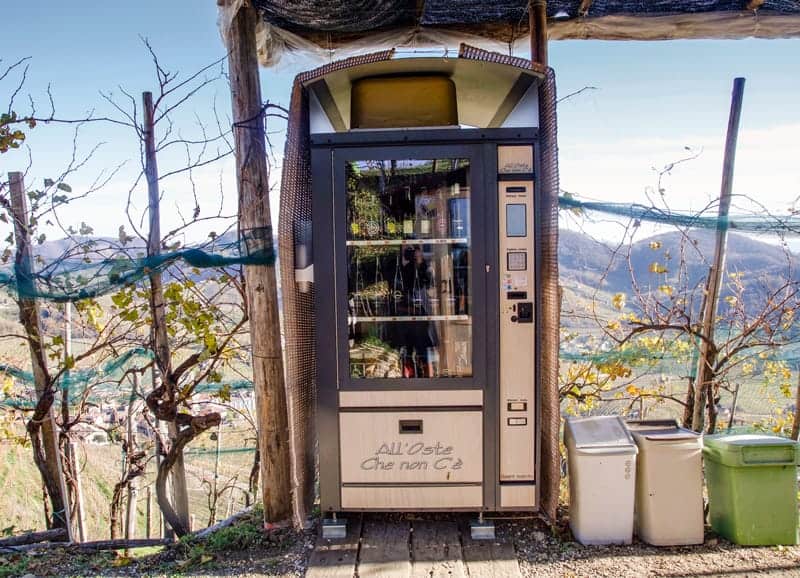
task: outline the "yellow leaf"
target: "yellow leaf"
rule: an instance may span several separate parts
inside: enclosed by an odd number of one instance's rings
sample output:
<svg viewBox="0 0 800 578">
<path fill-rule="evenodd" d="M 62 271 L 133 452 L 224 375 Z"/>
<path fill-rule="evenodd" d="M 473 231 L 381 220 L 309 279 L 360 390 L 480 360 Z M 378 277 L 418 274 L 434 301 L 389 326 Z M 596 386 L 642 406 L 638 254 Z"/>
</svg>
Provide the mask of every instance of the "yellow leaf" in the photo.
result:
<svg viewBox="0 0 800 578">
<path fill-rule="evenodd" d="M 617 310 L 621 310 L 625 307 L 626 301 L 626 295 L 623 293 L 616 293 L 612 298 L 612 304 Z"/>
<path fill-rule="evenodd" d="M 205 564 L 213 560 L 215 558 L 211 555 L 207 554 L 202 554 L 199 560 L 200 565 L 201 564 Z"/>
<path fill-rule="evenodd" d="M 672 295 L 674 291 L 673 287 L 669 285 L 660 285 L 658 288 L 659 292 L 660 292 L 668 296 Z"/>
<path fill-rule="evenodd" d="M 632 396 L 637 396 L 640 392 L 641 390 L 634 385 L 629 385 L 626 389 L 627 393 Z"/>
<path fill-rule="evenodd" d="M 0 390 L 4 396 L 9 397 L 12 395 L 13 389 L 14 381 L 12 377 L 7 375 L 3 381 L 2 386 Z"/>
<path fill-rule="evenodd" d="M 667 268 L 657 262 L 654 262 L 650 264 L 649 268 L 649 272 L 653 273 L 662 274 L 668 272 Z"/>
<path fill-rule="evenodd" d="M 649 244 L 650 249 L 655 250 L 656 250 L 660 249 L 662 245 L 661 242 L 655 241 L 651 241 Z"/>
<path fill-rule="evenodd" d="M 122 567 L 130 565 L 132 563 L 132 559 L 128 557 L 124 556 L 119 556 L 111 562 L 112 566 L 117 567 Z"/>
</svg>

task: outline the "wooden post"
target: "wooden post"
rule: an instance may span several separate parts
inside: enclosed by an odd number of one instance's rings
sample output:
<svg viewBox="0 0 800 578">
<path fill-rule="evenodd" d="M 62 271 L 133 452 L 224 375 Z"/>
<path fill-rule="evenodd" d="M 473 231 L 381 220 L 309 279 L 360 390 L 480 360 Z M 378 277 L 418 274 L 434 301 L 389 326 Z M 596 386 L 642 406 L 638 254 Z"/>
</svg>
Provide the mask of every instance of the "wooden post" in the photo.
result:
<svg viewBox="0 0 800 578">
<path fill-rule="evenodd" d="M 75 523 L 77 527 L 80 542 L 85 542 L 88 538 L 86 527 L 84 498 L 82 484 L 82 476 L 78 461 L 78 454 L 76 448 L 77 443 L 69 439 L 67 446 L 69 453 L 69 462 L 72 466 L 73 470 L 75 483 L 76 517 Z"/>
<path fill-rule="evenodd" d="M 791 431 L 791 439 L 797 441 L 800 436 L 800 367 L 798 367 L 798 373 L 796 391 L 795 405 L 792 428 Z"/>
<path fill-rule="evenodd" d="M 140 373 L 134 371 L 131 394 L 129 400 L 127 416 L 126 431 L 129 461 L 130 464 L 130 457 L 136 453 L 136 434 L 134 418 L 135 414 L 135 405 L 136 395 L 139 390 Z M 129 481 L 127 491 L 127 500 L 125 534 L 125 538 L 132 541 L 136 536 L 136 520 L 138 489 L 138 479 L 134 478 Z"/>
<path fill-rule="evenodd" d="M 550 335 L 546 335 L 539 342 L 538 370 L 540 377 L 540 402 L 541 407 L 539 461 L 540 511 L 555 525 L 557 520 L 561 479 L 560 429 L 561 425 L 560 403 L 558 387 L 558 332 L 561 300 L 563 295 L 558 283 L 557 236 L 557 198 L 558 194 L 557 147 L 555 108 L 556 98 L 553 72 L 549 71 L 539 91 L 538 125 L 541 129 L 542 143 L 540 164 L 553 170 L 541 172 L 544 176 L 536 182 L 540 192 L 541 222 L 539 226 L 540 238 L 547 240 L 548 245 L 543 244 L 537 250 L 537 259 L 543 259 L 537 268 L 538 284 L 546 288 L 559 287 L 554 303 L 542 298 L 541 311 L 536 314 L 538 320 Z M 547 5 L 545 0 L 528 0 L 531 59 L 533 64 L 548 66 L 548 50 Z"/>
<path fill-rule="evenodd" d="M 692 429 L 701 433 L 704 427 L 704 414 L 707 403 L 711 411 L 714 403 L 712 392 L 714 375 L 713 367 L 716 362 L 716 352 L 711 346 L 714 339 L 714 325 L 721 286 L 721 281 L 724 270 L 728 231 L 727 219 L 731 202 L 731 197 L 737 140 L 740 121 L 745 78 L 734 79 L 724 156 L 720 195 L 714 259 L 708 275 L 703 304 L 703 312 L 699 356 L 694 387 L 694 397 L 692 421 Z M 708 424 L 709 433 L 713 433 L 716 425 L 714 420 Z"/>
<path fill-rule="evenodd" d="M 548 62 L 547 40 L 548 36 L 547 27 L 547 5 L 546 0 L 529 0 L 528 4 L 530 37 L 531 49 L 531 61 L 547 66 Z"/>
<path fill-rule="evenodd" d="M 40 471 L 52 505 L 53 528 L 66 528 L 68 541 L 73 542 L 68 499 L 52 406 L 56 394 L 47 368 L 47 358 L 42 335 L 38 302 L 33 296 L 34 292 L 32 257 L 28 210 L 24 186 L 23 174 L 19 172 L 9 172 L 9 183 L 15 240 L 17 247 L 15 261 L 15 271 L 18 289 L 20 321 L 27 335 L 37 397 L 37 410 L 40 403 L 45 402 L 46 410 L 41 417 L 41 426 L 37 428 L 43 449 L 43 455 L 38 455 L 39 448 L 33 443 L 34 458 Z"/>
<path fill-rule="evenodd" d="M 148 190 L 149 229 L 148 238 L 148 257 L 160 254 L 161 246 L 160 223 L 160 199 L 158 181 L 158 173 L 155 143 L 154 106 L 151 92 L 143 92 L 143 100 L 145 159 L 145 173 Z M 157 366 L 163 380 L 172 373 L 171 359 L 165 317 L 165 307 L 161 274 L 153 271 L 149 276 L 151 288 L 150 295 L 150 306 L 153 316 L 153 345 Z M 189 505 L 184 462 L 182 453 L 177 458 L 171 470 L 172 486 L 172 505 L 181 524 L 186 529 L 189 524 Z M 168 422 L 168 432 L 171 440 L 175 440 L 178 432 L 175 422 Z M 168 388 L 168 395 L 174 395 L 174 391 Z"/>
<path fill-rule="evenodd" d="M 69 465 L 70 476 L 73 481 L 75 494 L 74 498 L 75 502 L 74 518 L 71 522 L 74 526 L 73 533 L 77 530 L 79 542 L 87 541 L 81 473 L 77 460 L 76 444 L 71 438 L 67 437 L 64 442 L 64 449 L 67 458 L 65 463 Z M 71 331 L 72 317 L 72 302 L 64 302 L 64 357 L 66 363 L 72 356 L 72 335 Z M 63 423 L 68 423 L 69 407 L 69 391 L 65 385 L 63 391 L 63 398 L 64 406 L 61 411 L 64 416 Z M 67 379 L 69 372 L 64 372 L 64 379 Z"/>
<path fill-rule="evenodd" d="M 221 422 L 217 427 L 216 438 L 216 446 L 213 478 L 212 491 L 212 508 L 209 525 L 214 525 L 216 522 L 216 517 L 218 502 L 218 485 L 219 477 L 220 455 L 221 448 L 222 426 Z"/>
<path fill-rule="evenodd" d="M 265 522 L 276 522 L 291 518 L 291 487 L 288 421 L 278 309 L 275 265 L 247 265 L 244 269 L 252 350 L 252 363 L 259 438 L 262 498 Z M 228 36 L 228 51 L 239 200 L 239 228 L 242 235 L 260 239 L 265 251 L 274 251 L 269 200 L 269 185 L 264 126 L 264 114 L 259 77 L 255 31 L 259 16 L 252 2 L 246 2 L 232 20 Z"/>
<path fill-rule="evenodd" d="M 146 538 L 149 539 L 151 538 L 152 528 L 151 524 L 152 522 L 152 498 L 151 487 L 147 485 L 146 490 L 146 531 Z"/>
</svg>

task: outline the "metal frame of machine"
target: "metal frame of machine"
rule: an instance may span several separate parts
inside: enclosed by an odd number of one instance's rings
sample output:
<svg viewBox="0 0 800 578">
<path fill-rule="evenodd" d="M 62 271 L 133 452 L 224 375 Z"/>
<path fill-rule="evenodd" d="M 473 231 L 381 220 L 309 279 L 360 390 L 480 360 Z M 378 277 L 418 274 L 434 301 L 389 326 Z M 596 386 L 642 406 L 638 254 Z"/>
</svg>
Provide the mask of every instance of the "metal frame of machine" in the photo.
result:
<svg viewBox="0 0 800 578">
<path fill-rule="evenodd" d="M 541 297 L 537 280 L 540 261 L 539 195 L 535 193 L 540 160 L 538 128 L 437 128 L 433 129 L 365 130 L 311 135 L 312 156 L 315 306 L 318 401 L 317 409 L 321 506 L 324 513 L 352 510 L 464 510 L 468 511 L 535 510 L 539 507 L 540 405 L 538 401 L 539 365 L 534 365 L 535 377 L 532 386 L 534 409 L 534 504 L 502 506 L 501 490 L 532 484 L 500 480 L 500 438 L 501 403 L 499 390 L 500 360 L 500 285 L 499 222 L 497 195 L 503 181 L 529 181 L 533 183 L 533 284 L 534 322 Z M 362 158 L 385 159 L 424 155 L 469 157 L 475 170 L 470 206 L 473 226 L 471 249 L 473 253 L 472 282 L 473 297 L 479 305 L 473 312 L 473 377 L 426 380 L 422 384 L 413 379 L 352 380 L 342 369 L 347 367 L 347 282 L 343 272 L 346 257 L 340 224 L 344 221 L 343 160 Z M 464 484 L 471 487 L 481 485 L 480 503 L 468 500 L 468 506 L 436 506 L 435 491 L 428 503 L 414 507 L 384 502 L 372 507 L 348 507 L 341 495 L 348 486 L 361 493 L 376 484 L 341 484 L 342 441 L 340 437 L 341 415 L 353 413 L 410 412 L 477 412 L 481 413 L 483 455 L 481 482 Z M 498 145 L 532 145 L 534 174 L 498 175 Z M 391 403 L 381 392 L 414 392 L 412 398 Z M 359 403 L 346 400 L 350 392 L 379 392 L 371 398 L 367 394 Z M 449 392 L 445 400 L 431 402 L 425 391 Z M 428 484 L 394 483 L 391 488 L 425 488 Z M 535 347 L 540 345 L 538 323 L 534 323 Z M 539 358 L 536 350 L 529 355 Z"/>
</svg>

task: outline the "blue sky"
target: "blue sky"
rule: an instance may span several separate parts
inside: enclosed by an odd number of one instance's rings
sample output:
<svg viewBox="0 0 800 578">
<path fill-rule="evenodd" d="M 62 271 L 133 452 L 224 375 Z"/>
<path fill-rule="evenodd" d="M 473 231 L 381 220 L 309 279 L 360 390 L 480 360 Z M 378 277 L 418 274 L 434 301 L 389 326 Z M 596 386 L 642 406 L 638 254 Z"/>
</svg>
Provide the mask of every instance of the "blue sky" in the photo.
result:
<svg viewBox="0 0 800 578">
<path fill-rule="evenodd" d="M 732 78 L 745 75 L 747 82 L 734 192 L 753 196 L 777 211 L 786 211 L 800 189 L 800 40 L 634 42 L 559 41 L 550 44 L 551 65 L 556 69 L 560 95 L 590 85 L 599 88 L 563 103 L 559 112 L 562 188 L 588 198 L 627 202 L 645 202 L 644 190 L 655 183 L 654 167 L 660 167 L 683 156 L 685 145 L 703 151 L 699 158 L 678 167 L 666 181 L 668 203 L 679 209 L 700 208 L 718 192 Z M 75 117 L 92 108 L 103 114 L 111 112 L 98 93 L 111 92 L 119 99 L 118 85 L 135 95 L 153 87 L 152 65 L 138 35 L 147 36 L 167 69 L 189 73 L 225 55 L 217 27 L 217 9 L 214 0 L 141 0 L 137 2 L 15 0 L 4 3 L 4 29 L 19 31 L 5 42 L 2 57 L 5 64 L 24 56 L 32 57 L 26 89 L 43 108 L 47 83 L 52 86 L 59 116 Z M 71 222 L 89 221 L 98 233 L 115 234 L 123 219 L 124 198 L 137 171 L 137 144 L 128 130 L 95 124 L 82 132 L 79 143 L 84 151 L 100 140 L 107 143 L 82 173 L 73 177 L 72 186 L 83 187 L 102 169 L 130 159 L 115 180 L 88 201 L 65 212 Z M 70 129 L 42 125 L 31 132 L 29 139 L 33 160 L 29 183 L 55 173 L 69 156 L 72 139 Z M 293 75 L 320 62 L 296 57 L 275 69 L 261 69 L 264 98 L 287 104 Z M 235 185 L 230 161 L 196 174 L 201 201 L 216 206 L 221 182 L 227 193 L 227 210 L 235 210 Z M 229 115 L 229 99 L 225 83 L 218 83 L 195 99 L 179 120 L 191 124 L 193 113 L 208 121 L 213 101 L 221 113 Z M 166 226 L 175 221 L 174 207 L 185 203 L 188 187 L 184 179 L 166 181 L 163 217 Z M 27 156 L 19 153 L 0 157 L 0 172 L 26 168 Z M 13 86 L 7 82 L 0 84 L 3 103 Z M 273 138 L 278 156 L 282 147 L 280 134 Z M 161 164 L 180 163 L 180 158 L 166 158 Z M 603 236 L 614 235 L 605 229 L 598 229 Z M 133 198 L 140 199 L 143 191 L 136 191 Z"/>
</svg>

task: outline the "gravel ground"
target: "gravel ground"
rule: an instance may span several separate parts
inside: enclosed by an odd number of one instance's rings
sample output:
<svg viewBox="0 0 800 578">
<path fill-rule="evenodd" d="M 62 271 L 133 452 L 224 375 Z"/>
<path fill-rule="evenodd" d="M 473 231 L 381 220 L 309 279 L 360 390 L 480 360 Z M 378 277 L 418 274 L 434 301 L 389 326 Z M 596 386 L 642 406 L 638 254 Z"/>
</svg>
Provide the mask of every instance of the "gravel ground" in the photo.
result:
<svg viewBox="0 0 800 578">
<path fill-rule="evenodd" d="M 518 518 L 496 520 L 498 537 L 514 543 L 523 576 L 549 577 L 553 576 L 582 577 L 701 576 L 705 577 L 758 576 L 800 576 L 800 546 L 750 548 L 737 546 L 711 536 L 702 547 L 657 548 L 638 543 L 628 546 L 583 546 L 571 540 L 568 530 L 558 528 L 555 536 L 542 522 L 533 519 Z M 12 565 L 20 561 L 19 557 L 0 553 L 0 576 L 176 576 L 273 576 L 277 577 L 302 576 L 315 538 L 315 531 L 299 532 L 281 530 L 264 537 L 259 544 L 240 550 L 233 549 L 213 552 L 190 545 L 176 545 L 159 553 L 140 558 L 126 559 L 115 553 L 83 554 L 73 550 L 54 550 L 27 558 L 27 565 L 18 572 L 9 571 Z"/>
<path fill-rule="evenodd" d="M 800 576 L 800 546 L 784 547 L 741 547 L 715 537 L 707 537 L 705 545 L 690 547 L 654 547 L 641 543 L 635 543 L 629 546 L 584 546 L 569 540 L 568 531 L 565 541 L 556 538 L 538 522 L 529 520 L 498 522 L 498 535 L 514 542 L 523 576 L 549 577 L 562 576 L 634 577 L 651 576 L 677 577 L 690 576 L 717 577 L 768 575 L 773 576 Z"/>
</svg>

